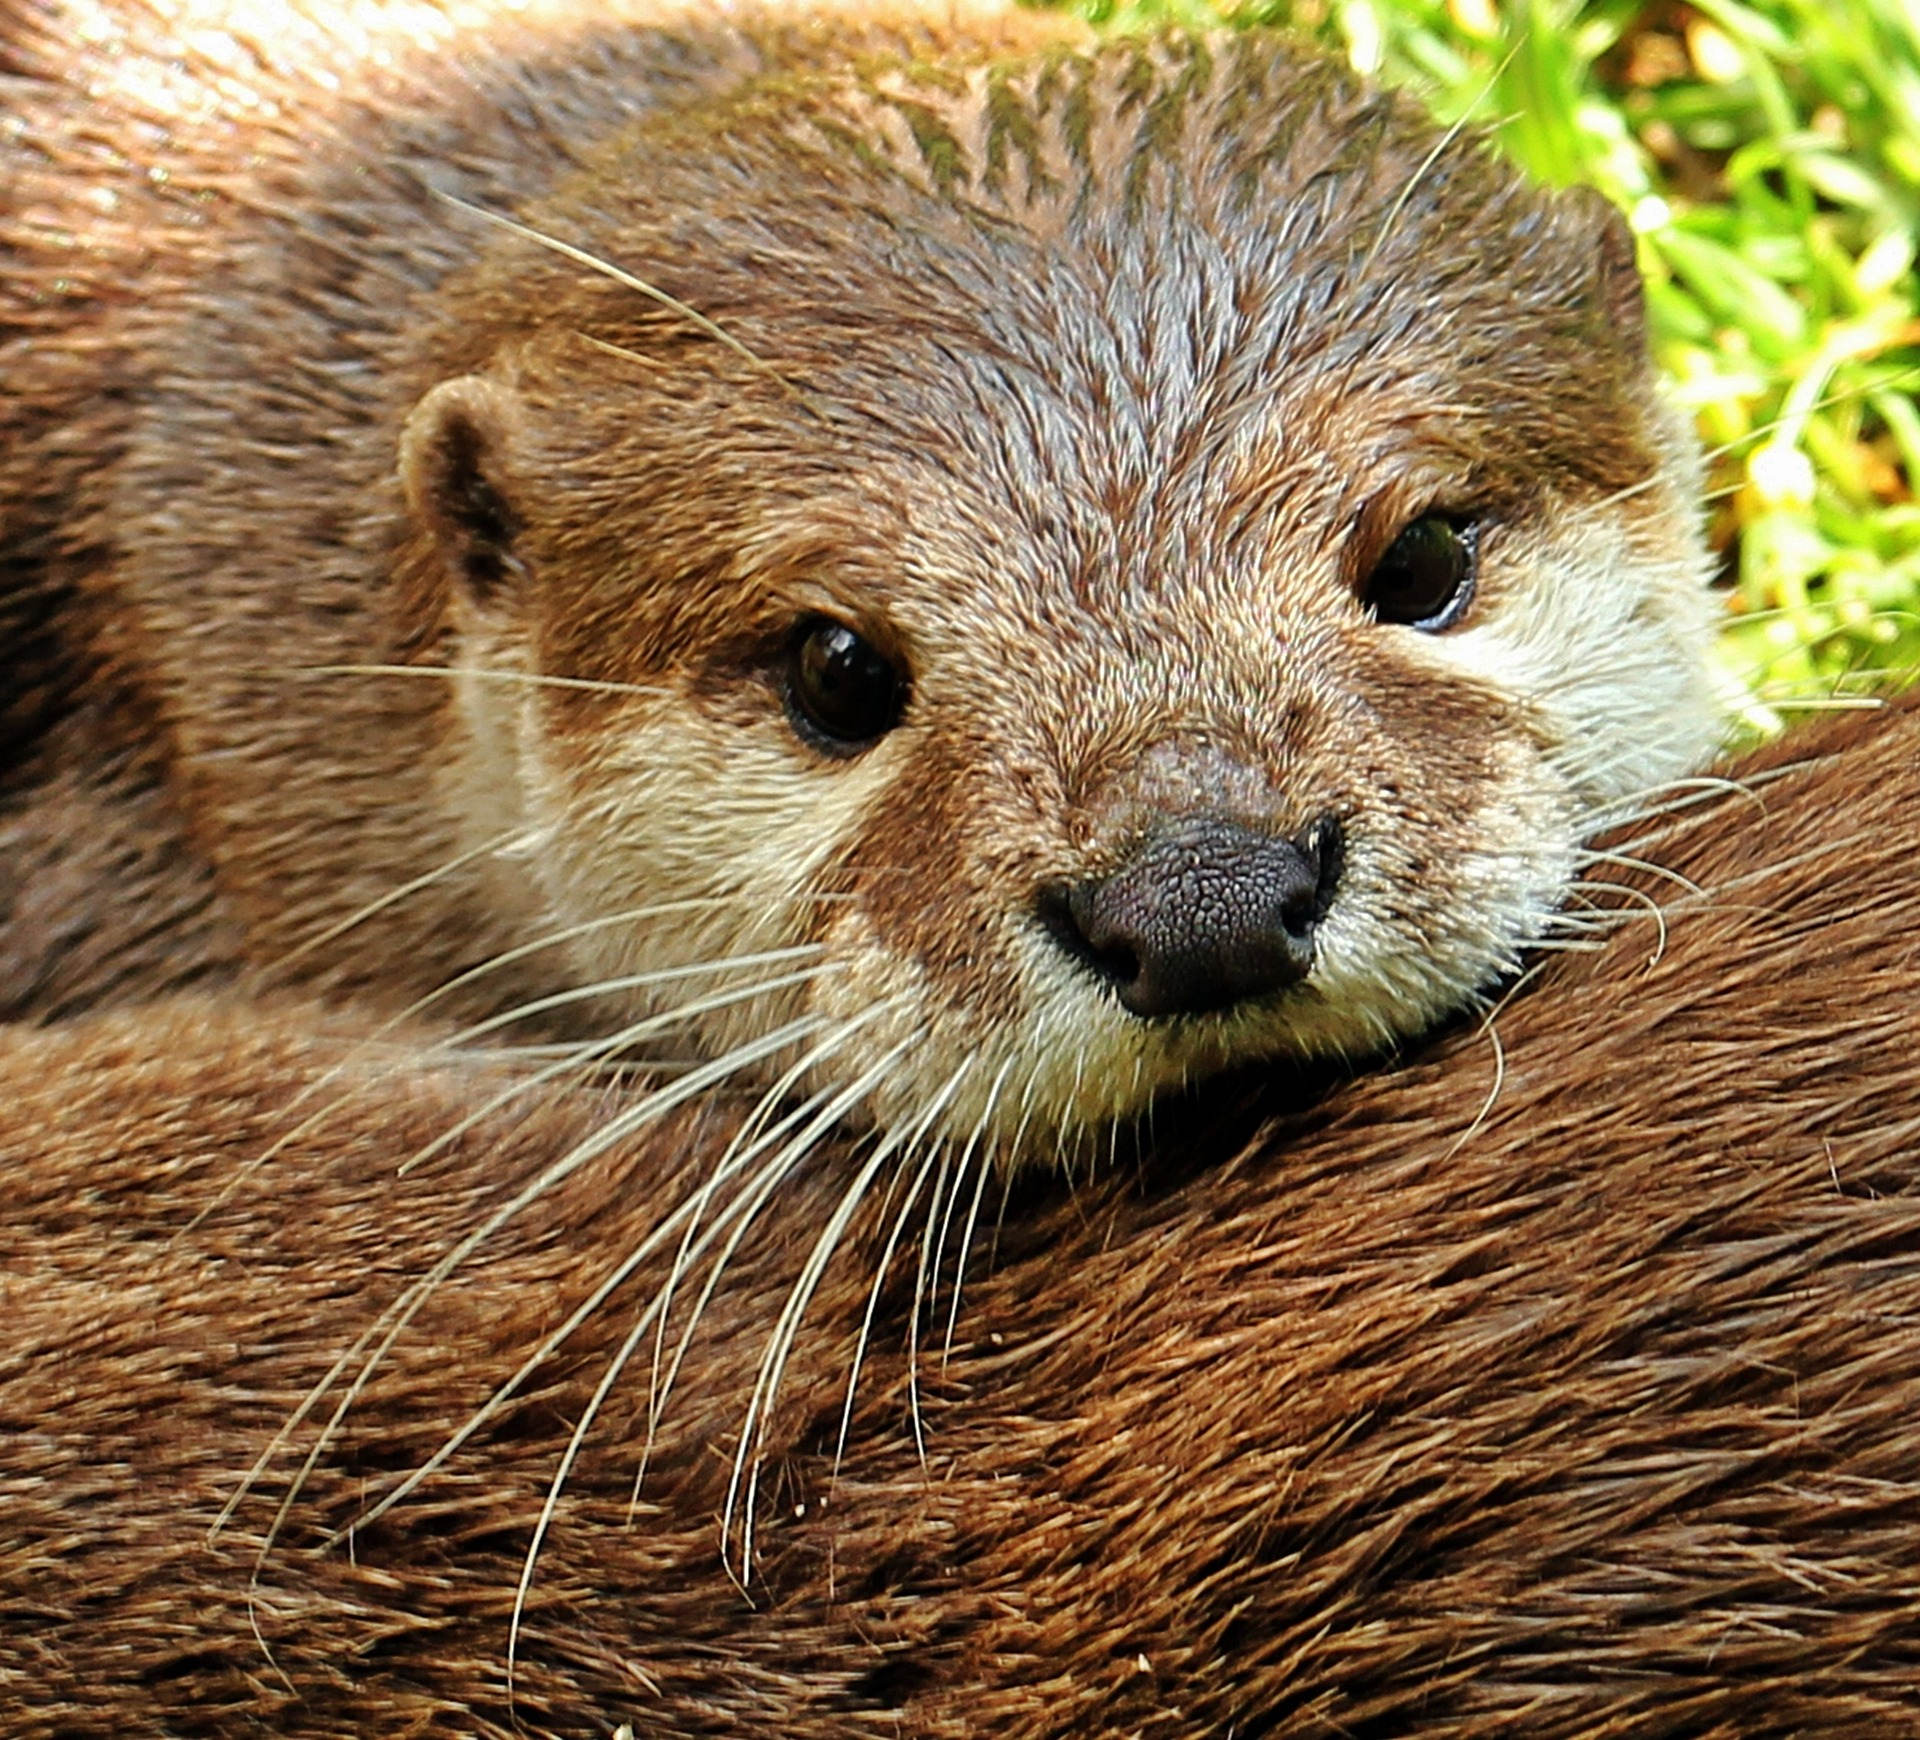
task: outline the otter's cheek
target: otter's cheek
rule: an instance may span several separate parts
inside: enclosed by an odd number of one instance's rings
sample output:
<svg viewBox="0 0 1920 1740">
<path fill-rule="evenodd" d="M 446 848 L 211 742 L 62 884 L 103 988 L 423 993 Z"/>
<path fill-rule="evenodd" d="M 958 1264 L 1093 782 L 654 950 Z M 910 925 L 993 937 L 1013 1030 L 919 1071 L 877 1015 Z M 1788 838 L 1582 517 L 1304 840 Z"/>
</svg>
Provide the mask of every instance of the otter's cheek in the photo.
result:
<svg viewBox="0 0 1920 1740">
<path fill-rule="evenodd" d="M 857 903 L 850 903 L 831 915 L 821 938 L 828 967 L 809 989 L 807 1011 L 820 1025 L 811 1043 L 806 1088 L 836 1106 L 837 1115 L 910 1136 L 950 1136 L 954 1112 L 975 1102 L 977 1045 L 956 1044 L 957 1011 L 938 994 L 923 966 L 884 944 Z"/>
<path fill-rule="evenodd" d="M 824 935 L 836 904 L 833 865 L 843 857 L 884 777 L 879 771 L 811 768 L 770 730 L 767 743 L 673 703 L 654 710 L 610 709 L 585 729 L 576 713 L 564 733 L 536 727 L 520 758 L 548 845 L 536 868 L 551 920 L 582 978 L 627 981 L 620 1004 L 638 1012 L 685 1009 L 688 1035 L 709 1054 L 789 1020 L 813 1001 L 821 978 L 839 970 Z"/>
<path fill-rule="evenodd" d="M 970 1003 L 920 961 L 892 947 L 856 901 L 835 913 L 823 938 L 834 970 L 820 979 L 809 1002 L 833 1051 L 822 1055 L 809 1080 L 811 1092 L 857 1094 L 856 1116 L 909 1139 L 936 1138 L 965 1143 L 983 1141 L 996 1152 L 1044 1143 L 1049 1154 L 1068 1109 L 1076 1058 L 1081 1075 L 1099 1084 L 1111 1078 L 1103 1030 L 1119 1025 L 1081 996 L 1067 999 L 1067 1019 L 1050 1021 L 1040 1008 L 1021 962 L 1019 940 L 984 919 L 978 927 L 978 948 L 1004 989 L 991 1010 Z M 1106 1117 L 1136 1110 L 1132 1095 L 1107 1096 Z"/>
<path fill-rule="evenodd" d="M 1453 670 L 1526 698 L 1542 753 L 1577 799 L 1583 832 L 1606 825 L 1606 807 L 1641 797 L 1701 766 L 1719 739 L 1721 724 L 1706 665 L 1698 655 L 1712 604 L 1695 546 L 1673 529 L 1675 517 L 1635 501 L 1581 510 L 1562 509 L 1505 558 L 1513 573 L 1482 622 L 1436 641 L 1432 655 Z"/>
<path fill-rule="evenodd" d="M 1446 825 L 1410 830 L 1404 818 L 1383 816 L 1356 821 L 1346 893 L 1326 923 L 1313 978 L 1316 1002 L 1300 1016 L 1304 1048 L 1352 1055 L 1414 1034 L 1460 1008 L 1471 1006 L 1517 968 L 1524 951 L 1542 936 L 1574 873 L 1574 814 L 1564 783 L 1529 744 L 1516 741 L 1500 745 L 1474 811 L 1447 817 Z"/>
</svg>

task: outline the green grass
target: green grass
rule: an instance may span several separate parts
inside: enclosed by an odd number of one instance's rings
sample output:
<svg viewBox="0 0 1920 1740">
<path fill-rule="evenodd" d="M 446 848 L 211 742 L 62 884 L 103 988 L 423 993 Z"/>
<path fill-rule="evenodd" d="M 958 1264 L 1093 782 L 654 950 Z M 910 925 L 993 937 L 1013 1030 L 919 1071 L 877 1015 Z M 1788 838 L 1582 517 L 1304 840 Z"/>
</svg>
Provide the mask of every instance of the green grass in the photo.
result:
<svg viewBox="0 0 1920 1740">
<path fill-rule="evenodd" d="M 1443 121 L 1472 116 L 1530 173 L 1553 184 L 1594 183 L 1626 210 L 1640 239 L 1657 355 L 1712 454 L 1713 528 L 1730 593 L 1721 657 L 1750 728 L 1773 729 L 1786 705 L 1920 668 L 1920 407 L 1920 276 L 1920 0 L 1693 0 L 1692 5 L 1552 0 L 1302 0 L 1207 4 L 1205 0 L 1089 0 L 1078 8 L 1100 23 L 1282 23 L 1334 46 L 1362 70 L 1417 89 Z"/>
</svg>

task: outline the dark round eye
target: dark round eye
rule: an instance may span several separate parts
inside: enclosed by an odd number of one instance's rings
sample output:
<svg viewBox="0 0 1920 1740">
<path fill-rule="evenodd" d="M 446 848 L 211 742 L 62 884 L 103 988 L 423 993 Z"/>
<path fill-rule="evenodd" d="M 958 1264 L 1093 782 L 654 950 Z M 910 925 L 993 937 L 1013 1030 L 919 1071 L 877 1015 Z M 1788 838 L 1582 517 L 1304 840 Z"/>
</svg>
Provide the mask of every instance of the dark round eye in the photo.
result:
<svg viewBox="0 0 1920 1740">
<path fill-rule="evenodd" d="M 904 702 L 906 684 L 894 664 L 851 627 L 822 616 L 803 619 L 792 642 L 787 689 L 790 716 L 805 741 L 832 754 L 851 754 L 886 733 L 898 722 Z"/>
<path fill-rule="evenodd" d="M 1474 592 L 1478 535 L 1477 523 L 1430 513 L 1408 523 L 1388 547 L 1362 585 L 1361 599 L 1380 621 L 1408 625 L 1429 633 L 1452 626 L 1465 612 Z"/>
</svg>

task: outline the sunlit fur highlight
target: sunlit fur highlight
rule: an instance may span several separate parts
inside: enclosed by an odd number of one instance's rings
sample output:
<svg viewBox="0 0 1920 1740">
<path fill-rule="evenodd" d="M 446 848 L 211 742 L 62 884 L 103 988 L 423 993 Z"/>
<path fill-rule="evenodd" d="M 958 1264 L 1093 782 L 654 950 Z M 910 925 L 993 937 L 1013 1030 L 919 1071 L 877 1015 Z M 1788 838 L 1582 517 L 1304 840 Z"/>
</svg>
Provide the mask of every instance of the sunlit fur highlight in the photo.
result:
<svg viewBox="0 0 1920 1740">
<path fill-rule="evenodd" d="M 124 675 L 133 766 L 103 756 L 84 709 L 34 745 L 20 855 L 36 888 L 97 928 L 117 897 L 154 915 L 122 969 L 68 967 L 19 924 L 0 931 L 32 1016 L 223 974 L 472 1019 L 476 1038 L 524 1047 L 587 1043 L 580 1065 L 760 1058 L 744 1078 L 834 1100 L 883 1143 L 912 1130 L 1004 1165 L 1092 1166 L 1160 1093 L 1252 1057 L 1362 1059 L 1486 1001 L 1555 927 L 1589 832 L 1653 803 L 1712 746 L 1695 465 L 1646 363 L 1629 235 L 1593 201 L 1529 190 L 1484 147 L 1271 36 L 1177 36 L 1093 47 L 1068 23 L 633 7 L 517 10 L 363 4 L 331 25 L 300 8 L 135 3 L 110 11 L 45 3 L 19 29 L 23 114 L 49 153 L 8 159 L 22 313 L 9 318 L 0 492 L 37 585 L 75 589 L 73 668 Z M 1140 1021 L 1037 920 L 1039 889 L 1107 873 L 1157 818 L 1192 813 L 1286 834 L 1327 813 L 1345 822 L 1348 860 L 1305 984 L 1213 1016 Z M 853 621 L 899 657 L 911 688 L 900 726 L 857 756 L 822 756 L 785 715 L 781 649 L 809 611 Z M 1391 531 L 1434 507 L 1481 519 L 1477 601 L 1440 635 L 1370 621 L 1357 591 Z M 154 867 L 103 891 L 59 840 L 94 833 L 113 804 Z M 119 128 L 125 163 L 62 171 L 64 146 Z M 804 1044 L 760 1045 L 778 1030 L 849 1037 L 796 1072 Z M 141 297 L 120 295 L 138 235 Z"/>
</svg>

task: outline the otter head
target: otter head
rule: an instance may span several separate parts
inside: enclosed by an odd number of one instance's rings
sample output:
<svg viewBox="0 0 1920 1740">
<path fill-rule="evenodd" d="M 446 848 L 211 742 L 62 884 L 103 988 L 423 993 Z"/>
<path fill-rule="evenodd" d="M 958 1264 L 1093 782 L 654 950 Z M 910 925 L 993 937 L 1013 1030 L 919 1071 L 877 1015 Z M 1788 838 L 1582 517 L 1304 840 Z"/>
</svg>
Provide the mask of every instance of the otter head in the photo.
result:
<svg viewBox="0 0 1920 1740">
<path fill-rule="evenodd" d="M 1570 889 L 1582 835 L 1693 767 L 1715 741 L 1701 661 L 1707 616 L 1689 444 L 1650 379 L 1630 236 L 1602 201 L 1532 190 L 1472 140 L 1441 136 L 1410 104 L 1262 36 L 1134 42 L 975 69 L 870 68 L 839 81 L 758 86 L 649 123 L 602 154 L 474 272 L 433 352 L 463 361 L 417 400 L 402 448 L 412 522 L 401 575 L 415 633 L 464 669 L 461 749 L 446 782 L 475 839 L 518 838 L 500 873 L 572 977 L 621 998 L 641 1031 L 681 1029 L 708 1058 L 815 1097 L 818 1113 L 1049 1154 L 1193 1075 L 1261 1054 L 1365 1054 L 1467 1006 L 1512 969 Z"/>
</svg>

